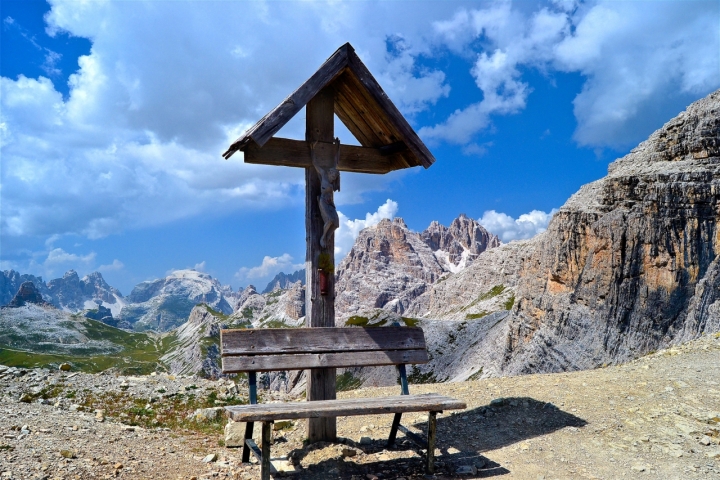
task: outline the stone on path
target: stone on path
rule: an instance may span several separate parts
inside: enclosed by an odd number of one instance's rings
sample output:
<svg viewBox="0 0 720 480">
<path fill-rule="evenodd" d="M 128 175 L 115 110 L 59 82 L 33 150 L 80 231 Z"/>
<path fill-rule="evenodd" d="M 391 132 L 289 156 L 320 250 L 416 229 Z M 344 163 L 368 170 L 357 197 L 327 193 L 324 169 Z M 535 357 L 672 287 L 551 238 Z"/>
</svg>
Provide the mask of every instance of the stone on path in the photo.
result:
<svg viewBox="0 0 720 480">
<path fill-rule="evenodd" d="M 210 454 L 203 458 L 202 461 L 204 463 L 210 463 L 216 461 L 217 459 L 218 458 L 216 453 L 212 453 L 214 454 Z"/>
</svg>

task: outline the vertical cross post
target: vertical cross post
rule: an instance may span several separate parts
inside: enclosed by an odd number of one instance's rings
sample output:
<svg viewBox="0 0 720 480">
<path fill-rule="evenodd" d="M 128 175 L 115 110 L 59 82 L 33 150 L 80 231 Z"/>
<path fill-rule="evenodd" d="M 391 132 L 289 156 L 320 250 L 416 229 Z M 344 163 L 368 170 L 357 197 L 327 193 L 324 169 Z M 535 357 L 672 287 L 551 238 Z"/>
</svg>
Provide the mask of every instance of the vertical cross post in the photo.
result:
<svg viewBox="0 0 720 480">
<path fill-rule="evenodd" d="M 334 294 L 334 273 L 328 274 L 328 289 L 326 295 L 321 295 L 318 271 L 320 253 L 327 253 L 334 265 L 334 235 L 330 235 L 325 248 L 320 247 L 320 240 L 324 225 L 317 198 L 321 195 L 321 181 L 316 170 L 312 168 L 305 168 L 306 193 L 306 327 L 335 327 Z M 332 143 L 334 135 L 334 92 L 332 88 L 326 87 L 306 104 L 306 141 L 311 142 L 320 141 Z M 310 369 L 307 379 L 307 401 L 336 399 L 335 381 L 336 368 Z M 336 418 L 310 418 L 308 422 L 308 437 L 311 442 L 336 440 Z M 334 159 L 328 158 L 328 163 Z"/>
</svg>

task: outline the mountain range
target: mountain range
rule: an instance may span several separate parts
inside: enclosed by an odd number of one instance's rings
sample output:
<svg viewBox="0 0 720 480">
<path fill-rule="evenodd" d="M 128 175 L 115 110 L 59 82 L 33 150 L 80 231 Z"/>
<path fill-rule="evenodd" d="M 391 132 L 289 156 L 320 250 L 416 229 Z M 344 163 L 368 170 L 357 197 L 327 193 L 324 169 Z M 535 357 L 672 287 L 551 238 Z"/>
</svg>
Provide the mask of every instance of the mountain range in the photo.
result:
<svg viewBox="0 0 720 480">
<path fill-rule="evenodd" d="M 383 326 L 397 322 L 424 327 L 432 360 L 411 370 L 413 381 L 446 381 L 491 376 L 586 369 L 623 361 L 720 329 L 720 234 L 717 225 L 720 215 L 720 92 L 715 92 L 682 112 L 624 157 L 610 164 L 607 176 L 582 187 L 554 216 L 546 231 L 529 240 L 504 243 L 466 215 L 460 215 L 448 228 L 434 221 L 424 232 L 411 232 L 401 218 L 386 219 L 360 232 L 352 249 L 336 268 L 336 324 L 341 325 Z M 236 292 L 206 274 L 183 269 L 161 279 L 139 284 L 126 298 L 106 284 L 98 272 L 79 279 L 74 271 L 45 285 L 39 278 L 7 270 L 0 277 L 0 299 L 7 304 L 23 282 L 33 282 L 45 301 L 76 319 L 89 314 L 122 328 L 121 332 L 144 332 L 158 364 L 174 372 L 218 375 L 218 330 L 225 326 L 292 327 L 303 326 L 305 306 L 304 271 L 278 275 L 261 293 L 253 285 Z M 394 383 L 394 372 L 376 369 L 381 373 L 349 372 L 361 383 Z M 0 346 L 22 350 L 5 337 L 0 337 Z M 3 308 L 0 321 L 8 323 L 9 309 Z M 20 309 L 52 309 L 48 306 L 25 306 Z M 111 321 L 100 309 L 111 311 Z"/>
</svg>

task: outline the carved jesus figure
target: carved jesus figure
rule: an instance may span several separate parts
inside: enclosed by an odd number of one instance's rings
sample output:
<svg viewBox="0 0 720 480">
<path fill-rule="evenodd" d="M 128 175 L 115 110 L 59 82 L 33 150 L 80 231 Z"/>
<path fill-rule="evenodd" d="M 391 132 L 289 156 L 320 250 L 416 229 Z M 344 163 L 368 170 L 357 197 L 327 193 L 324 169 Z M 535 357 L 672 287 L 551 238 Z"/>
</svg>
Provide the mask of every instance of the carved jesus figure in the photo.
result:
<svg viewBox="0 0 720 480">
<path fill-rule="evenodd" d="M 340 191 L 340 175 L 337 169 L 340 153 L 340 141 L 338 137 L 334 140 L 335 150 L 334 167 L 321 167 L 315 156 L 315 146 L 317 142 L 311 143 L 311 154 L 312 162 L 320 177 L 321 181 L 321 193 L 318 199 L 319 208 L 324 224 L 323 232 L 320 241 L 321 247 L 326 248 L 328 244 L 329 237 L 339 226 L 339 219 L 334 202 L 334 196 L 333 191 Z"/>
</svg>

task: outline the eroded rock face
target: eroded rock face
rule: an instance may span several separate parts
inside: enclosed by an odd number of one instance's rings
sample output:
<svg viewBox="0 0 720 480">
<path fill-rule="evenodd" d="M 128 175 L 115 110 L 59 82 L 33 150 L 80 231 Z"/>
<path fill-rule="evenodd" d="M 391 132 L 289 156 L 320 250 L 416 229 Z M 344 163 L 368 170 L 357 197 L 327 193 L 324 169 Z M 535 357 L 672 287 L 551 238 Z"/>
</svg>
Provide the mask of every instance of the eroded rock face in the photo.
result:
<svg viewBox="0 0 720 480">
<path fill-rule="evenodd" d="M 485 250 L 499 246 L 501 243 L 498 237 L 490 233 L 476 221 L 468 217 L 464 214 L 460 214 L 447 228 L 434 220 L 428 228 L 420 234 L 421 238 L 433 251 L 445 270 L 453 272 L 459 271 L 474 261 Z"/>
<path fill-rule="evenodd" d="M 499 239 L 488 232 L 474 220 L 462 214 L 447 227 L 433 221 L 428 229 L 420 233 L 410 231 L 402 219 L 383 220 L 375 226 L 362 230 L 350 252 L 337 268 L 336 287 L 336 322 L 341 325 L 350 316 L 363 314 L 374 309 L 381 309 L 400 314 L 410 311 L 416 312 L 423 309 L 419 306 L 411 307 L 435 282 L 454 273 L 460 272 L 478 259 L 485 250 L 501 245 Z"/>
<path fill-rule="evenodd" d="M 484 350 L 473 360 L 484 367 L 485 374 L 513 374 L 581 369 L 626 360 L 670 344 L 720 330 L 720 278 L 717 253 L 720 248 L 720 238 L 717 225 L 720 215 L 720 92 L 695 103 L 627 155 L 610 165 L 608 176 L 581 188 L 555 215 L 546 232 L 516 247 L 515 260 L 509 261 L 510 245 L 490 250 L 465 271 L 433 287 L 415 308 L 451 318 L 452 312 L 480 292 L 468 279 L 496 278 L 516 293 L 511 314 L 493 328 L 503 333 L 485 341 Z M 504 279 L 498 278 L 497 268 L 501 263 L 506 270 Z M 460 290 L 459 301 L 450 300 Z"/>
<path fill-rule="evenodd" d="M 7 305 L 14 297 L 24 282 L 32 282 L 41 294 L 45 294 L 48 299 L 49 297 L 49 293 L 46 285 L 42 278 L 27 274 L 20 274 L 19 272 L 12 270 L 7 270 L 0 272 L 0 305 Z"/>
<path fill-rule="evenodd" d="M 6 307 L 15 308 L 20 307 L 30 303 L 40 305 L 47 305 L 42 296 L 33 283 L 28 281 L 22 283 L 17 293 Z"/>
<path fill-rule="evenodd" d="M 118 316 L 120 321 L 129 325 L 135 330 L 154 330 L 160 332 L 168 331 L 183 324 L 195 306 L 203 303 L 224 314 L 229 314 L 233 312 L 227 297 L 233 292 L 228 287 L 224 287 L 215 279 L 209 275 L 195 270 L 176 270 L 166 277 L 157 280 L 144 282 L 137 285 L 126 299 L 128 303 L 122 310 Z"/>
<path fill-rule="evenodd" d="M 267 285 L 265 289 L 261 292 L 264 294 L 270 293 L 278 289 L 289 289 L 294 283 L 299 281 L 304 285 L 306 276 L 305 269 L 301 269 L 291 274 L 286 274 L 283 272 L 278 273 Z"/>
<path fill-rule="evenodd" d="M 70 270 L 61 278 L 54 279 L 46 284 L 42 278 L 16 272 L 12 270 L 0 271 L 0 299 L 5 298 L 0 304 L 6 304 L 23 282 L 30 281 L 34 284 L 38 292 L 43 296 L 44 300 L 58 308 L 74 313 L 86 309 L 96 308 L 97 302 L 112 310 L 114 314 L 118 314 L 124 304 L 123 296 L 117 289 L 107 284 L 99 272 L 94 272 L 80 278 L 74 270 Z"/>
<path fill-rule="evenodd" d="M 400 217 L 393 220 L 384 219 L 375 226 L 361 230 L 352 249 L 336 269 L 336 322 L 341 322 L 347 317 L 360 313 L 365 309 L 382 308 L 399 313 L 404 312 L 409 304 L 420 295 L 445 272 L 431 249 L 418 234 L 409 230 Z"/>
</svg>

